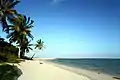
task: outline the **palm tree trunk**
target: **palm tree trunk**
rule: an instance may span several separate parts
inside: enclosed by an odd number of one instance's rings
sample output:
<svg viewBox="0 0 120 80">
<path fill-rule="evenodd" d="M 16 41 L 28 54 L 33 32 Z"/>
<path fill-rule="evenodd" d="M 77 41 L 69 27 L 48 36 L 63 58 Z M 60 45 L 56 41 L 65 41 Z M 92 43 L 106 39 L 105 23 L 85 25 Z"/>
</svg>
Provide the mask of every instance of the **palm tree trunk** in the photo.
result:
<svg viewBox="0 0 120 80">
<path fill-rule="evenodd" d="M 18 58 L 20 58 L 20 47 L 18 47 Z"/>
<path fill-rule="evenodd" d="M 24 58 L 25 54 L 25 49 L 22 45 L 20 48 L 20 58 Z"/>
<path fill-rule="evenodd" d="M 35 52 L 31 58 L 32 60 L 35 55 Z"/>
</svg>

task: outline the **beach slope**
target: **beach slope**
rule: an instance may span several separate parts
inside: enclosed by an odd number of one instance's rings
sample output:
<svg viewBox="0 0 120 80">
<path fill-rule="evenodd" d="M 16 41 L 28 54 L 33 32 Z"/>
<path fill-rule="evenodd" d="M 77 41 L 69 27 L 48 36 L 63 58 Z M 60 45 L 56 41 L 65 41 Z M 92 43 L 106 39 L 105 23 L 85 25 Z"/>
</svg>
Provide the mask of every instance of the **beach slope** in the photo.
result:
<svg viewBox="0 0 120 80">
<path fill-rule="evenodd" d="M 26 62 L 21 62 L 20 64 L 21 70 L 22 68 L 23 73 L 19 78 L 18 80 L 91 80 L 85 76 L 81 75 L 79 75 L 70 71 L 62 69 L 62 68 L 57 67 L 45 62 L 42 63 L 44 64 L 40 64 L 39 61 L 24 61 Z"/>
</svg>

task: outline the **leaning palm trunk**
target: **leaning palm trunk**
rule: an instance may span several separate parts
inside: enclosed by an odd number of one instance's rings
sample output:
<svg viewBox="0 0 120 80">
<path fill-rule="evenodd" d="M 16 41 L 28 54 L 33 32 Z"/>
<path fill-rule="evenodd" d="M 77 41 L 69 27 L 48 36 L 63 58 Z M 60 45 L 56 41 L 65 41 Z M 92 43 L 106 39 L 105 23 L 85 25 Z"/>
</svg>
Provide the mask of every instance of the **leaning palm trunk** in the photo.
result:
<svg viewBox="0 0 120 80">
<path fill-rule="evenodd" d="M 44 43 L 41 39 L 36 42 L 38 43 L 34 45 L 36 50 L 38 48 L 40 50 L 44 50 L 42 49 L 46 47 L 42 44 Z M 32 60 L 33 58 L 34 57 L 36 53 L 35 52 L 31 58 Z"/>
<path fill-rule="evenodd" d="M 36 50 L 35 50 L 33 55 L 32 55 L 31 59 L 33 59 L 37 52 Z"/>
<path fill-rule="evenodd" d="M 31 58 L 32 60 L 35 55 L 35 52 Z"/>
</svg>

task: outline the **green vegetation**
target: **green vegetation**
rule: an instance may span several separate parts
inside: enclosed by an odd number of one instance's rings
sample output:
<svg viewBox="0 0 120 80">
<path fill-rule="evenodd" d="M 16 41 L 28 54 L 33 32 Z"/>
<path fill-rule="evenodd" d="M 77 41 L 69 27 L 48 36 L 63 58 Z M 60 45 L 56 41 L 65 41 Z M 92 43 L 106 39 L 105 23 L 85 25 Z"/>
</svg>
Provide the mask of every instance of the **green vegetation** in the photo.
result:
<svg viewBox="0 0 120 80">
<path fill-rule="evenodd" d="M 29 42 L 29 38 L 33 39 L 33 37 L 31 33 L 31 30 L 30 29 L 34 26 L 32 25 L 34 21 L 29 19 L 31 18 L 29 16 L 27 21 L 27 17 L 24 15 L 19 14 L 19 15 L 16 16 L 18 17 L 10 18 L 10 16 L 8 20 L 11 24 L 7 26 L 10 28 L 10 34 L 8 34 L 7 39 L 8 37 L 9 41 L 13 43 L 14 42 L 15 42 L 19 45 L 20 49 L 20 57 L 22 58 L 25 54 L 25 52 L 29 52 L 29 50 L 27 50 L 32 48 L 27 48 L 28 45 L 30 41 Z"/>
<path fill-rule="evenodd" d="M 18 63 L 19 62 L 18 59 L 17 55 L 18 49 L 19 48 L 17 48 L 11 44 L 4 40 L 4 38 L 0 38 L 0 62 L 4 62 L 15 63 L 13 62 Z"/>
<path fill-rule="evenodd" d="M 0 66 L 0 80 L 16 80 L 16 78 L 20 76 L 22 74 L 21 70 L 18 69 L 17 66 L 5 64 L 1 65 Z"/>
<path fill-rule="evenodd" d="M 33 40 L 34 37 L 33 36 L 31 33 L 31 28 L 35 27 L 33 25 L 34 21 L 32 20 L 31 19 L 31 18 L 26 16 L 26 15 L 18 13 L 19 12 L 15 9 L 14 9 L 17 4 L 21 2 L 20 1 L 14 0 L 0 0 L 0 20 L 2 27 L 1 25 L 3 32 L 7 33 L 7 39 L 8 39 L 10 44 L 14 43 L 18 46 L 15 47 L 19 49 L 15 51 L 18 51 L 15 53 L 19 58 L 23 58 L 25 57 L 25 53 L 27 53 L 31 50 L 33 49 L 29 46 L 31 46 L 34 44 L 30 44 L 31 40 Z M 7 47 L 5 50 L 7 51 L 5 52 L 4 53 L 4 54 L 8 54 L 11 50 L 12 49 Z M 6 50 L 9 49 L 10 49 L 10 51 Z M 41 44 L 43 44 L 42 42 Z M 42 49 L 42 46 L 41 47 Z M 40 47 L 39 48 L 40 50 Z"/>
<path fill-rule="evenodd" d="M 6 62 L 9 63 L 19 63 L 20 62 L 18 58 L 14 55 L 9 54 L 5 55 L 4 53 L 0 53 L 0 63 Z"/>
<path fill-rule="evenodd" d="M 41 39 L 37 41 L 37 44 L 35 44 L 35 49 L 38 48 L 40 50 L 44 48 L 45 48 L 44 43 Z"/>
<path fill-rule="evenodd" d="M 19 2 L 20 4 L 20 1 L 12 0 L 0 0 L 0 21 L 2 26 L 1 26 L 3 31 L 6 33 L 7 33 L 7 37 L 9 40 L 10 45 L 12 43 L 16 43 L 17 46 L 18 44 L 17 48 L 19 46 L 20 49 L 18 49 L 19 51 L 15 53 L 20 56 L 21 59 L 25 54 L 25 52 L 29 52 L 29 50 L 27 49 L 32 49 L 28 47 L 28 42 L 29 44 L 30 40 L 29 41 L 30 37 L 33 41 L 33 36 L 31 35 L 31 31 L 30 29 L 34 26 L 32 25 L 34 21 L 29 18 L 31 17 L 28 17 L 28 20 L 26 16 L 17 12 L 18 11 L 13 8 L 16 6 Z M 5 54 L 8 54 L 9 51 L 6 50 Z M 5 48 L 8 49 L 8 48 L 9 47 Z"/>
<path fill-rule="evenodd" d="M 32 20 L 31 19 L 31 18 L 26 16 L 26 15 L 18 13 L 18 12 L 15 8 L 15 7 L 19 2 L 20 4 L 20 1 L 14 0 L 0 0 L 0 22 L 2 29 L 2 31 L 6 33 L 7 34 L 6 39 L 7 37 L 8 41 L 5 41 L 5 39 L 0 37 L 0 63 L 1 61 L 0 68 L 0 80 L 14 80 L 13 78 L 17 75 L 18 75 L 17 73 L 16 66 L 14 66 L 3 64 L 3 62 L 12 63 L 17 63 L 20 61 L 17 59 L 21 58 L 26 59 L 30 59 L 30 60 L 34 57 L 35 53 L 31 58 L 25 56 L 25 53 L 27 53 L 31 50 L 34 50 L 30 47 L 34 45 L 30 43 L 33 38 L 34 38 L 32 34 L 31 35 L 31 30 L 34 26 L 33 25 L 34 21 Z M 35 49 L 38 48 L 39 50 L 43 49 L 44 46 L 43 45 L 44 42 L 40 40 L 37 41 L 37 44 L 35 44 Z"/>
<path fill-rule="evenodd" d="M 0 53 L 13 54 L 17 56 L 18 48 L 10 43 L 8 43 L 8 42 L 4 40 L 5 39 L 0 37 Z"/>
<path fill-rule="evenodd" d="M 6 31 L 4 32 L 9 33 L 9 29 L 7 20 L 9 16 L 10 17 L 14 17 L 17 13 L 17 11 L 13 8 L 21 1 L 11 0 L 0 0 L 0 21 L 2 25 L 3 31 Z"/>
<path fill-rule="evenodd" d="M 7 33 L 7 38 L 9 41 L 10 42 L 5 41 L 5 39 L 0 37 L 0 80 L 13 80 L 17 80 L 17 78 L 15 79 L 15 77 L 21 76 L 18 73 L 18 68 L 16 66 L 12 66 L 7 64 L 2 64 L 6 62 L 9 63 L 17 63 L 20 61 L 17 59 L 22 58 L 23 58 L 26 52 L 30 52 L 28 51 L 33 49 L 29 47 L 33 45 L 31 44 L 30 43 L 32 39 L 33 41 L 33 37 L 31 33 L 31 30 L 30 29 L 34 26 L 32 25 L 34 21 L 30 19 L 30 18 L 29 16 L 27 20 L 27 17 L 25 15 L 21 14 L 18 13 L 14 8 L 19 2 L 20 4 L 20 1 L 14 0 L 0 0 L 0 22 L 2 29 L 3 32 Z M 11 44 L 14 43 L 15 45 Z"/>
<path fill-rule="evenodd" d="M 43 50 L 44 47 L 45 49 L 44 43 L 40 38 L 40 41 L 39 39 L 35 45 L 35 49 Z M 35 55 L 35 52 L 31 58 L 32 60 Z"/>
<path fill-rule="evenodd" d="M 2 31 L 6 33 L 7 34 L 6 38 L 7 38 L 9 42 L 5 41 L 5 39 L 0 37 L 0 80 L 13 80 L 17 80 L 17 78 L 15 79 L 15 77 L 21 76 L 20 75 L 19 73 L 18 75 L 18 70 L 21 71 L 15 66 L 10 65 L 6 64 L 2 64 L 6 62 L 7 63 L 19 63 L 19 58 L 27 59 L 31 60 L 32 59 L 34 55 L 30 58 L 25 56 L 25 53 L 27 53 L 31 50 L 34 50 L 30 47 L 34 45 L 30 43 L 33 38 L 34 38 L 31 33 L 31 28 L 35 27 L 33 25 L 34 21 L 33 20 L 32 21 L 30 17 L 26 17 L 26 15 L 21 14 L 17 12 L 18 11 L 13 8 L 19 3 L 20 3 L 20 1 L 14 0 L 0 0 L 0 22 L 2 29 Z M 35 44 L 35 49 L 37 48 L 41 50 L 43 47 L 43 41 L 41 41 L 41 39 L 37 41 L 37 44 Z M 14 44 L 14 45 L 12 44 L 13 42 Z"/>
</svg>

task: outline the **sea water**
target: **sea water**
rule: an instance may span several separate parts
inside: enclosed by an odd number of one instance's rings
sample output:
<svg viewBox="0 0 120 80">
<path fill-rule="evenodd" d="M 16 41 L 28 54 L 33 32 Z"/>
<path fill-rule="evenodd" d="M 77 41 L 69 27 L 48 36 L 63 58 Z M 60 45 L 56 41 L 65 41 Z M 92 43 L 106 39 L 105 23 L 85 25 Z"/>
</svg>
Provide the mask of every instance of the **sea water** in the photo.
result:
<svg viewBox="0 0 120 80">
<path fill-rule="evenodd" d="M 68 66 L 76 68 L 81 68 L 89 70 L 97 71 L 105 73 L 116 76 L 120 76 L 120 59 L 53 59 L 55 60 L 50 60 L 53 62 Z"/>
</svg>

